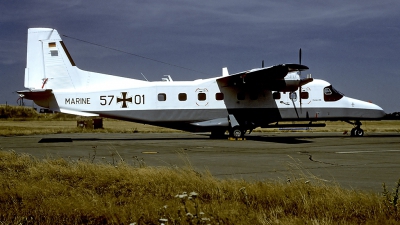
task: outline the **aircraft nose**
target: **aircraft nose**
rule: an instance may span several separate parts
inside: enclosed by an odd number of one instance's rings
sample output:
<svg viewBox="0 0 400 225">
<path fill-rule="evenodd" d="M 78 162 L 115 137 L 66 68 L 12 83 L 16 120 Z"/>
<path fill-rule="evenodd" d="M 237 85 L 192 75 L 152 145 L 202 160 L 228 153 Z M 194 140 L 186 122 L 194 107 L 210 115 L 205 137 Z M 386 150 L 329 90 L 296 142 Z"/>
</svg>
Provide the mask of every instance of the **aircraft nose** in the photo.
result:
<svg viewBox="0 0 400 225">
<path fill-rule="evenodd" d="M 382 117 L 386 116 L 386 114 L 383 109 L 379 106 L 375 104 L 368 102 L 366 102 L 367 106 L 370 110 L 369 109 L 370 118 L 384 118 Z"/>
<path fill-rule="evenodd" d="M 371 118 L 384 118 L 382 117 L 386 116 L 386 114 L 382 108 L 374 104 L 372 104 L 376 106 L 375 108 L 371 110 L 371 113 L 373 117 Z"/>
<path fill-rule="evenodd" d="M 350 98 L 348 98 L 351 107 L 354 114 L 357 114 L 357 117 L 368 119 L 376 119 L 383 118 L 386 114 L 383 109 L 379 106 L 375 104 L 372 103 L 359 100 Z"/>
</svg>

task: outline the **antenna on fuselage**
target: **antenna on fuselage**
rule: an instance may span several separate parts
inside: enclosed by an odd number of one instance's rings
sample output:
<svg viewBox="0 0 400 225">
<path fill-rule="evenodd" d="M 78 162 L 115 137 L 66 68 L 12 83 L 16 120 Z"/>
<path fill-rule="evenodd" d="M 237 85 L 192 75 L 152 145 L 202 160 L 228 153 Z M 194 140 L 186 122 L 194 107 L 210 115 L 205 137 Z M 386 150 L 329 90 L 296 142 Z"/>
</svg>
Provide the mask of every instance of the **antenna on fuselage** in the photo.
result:
<svg viewBox="0 0 400 225">
<path fill-rule="evenodd" d="M 144 78 L 147 82 L 148 80 L 144 75 L 142 72 L 141 74 Z"/>
</svg>

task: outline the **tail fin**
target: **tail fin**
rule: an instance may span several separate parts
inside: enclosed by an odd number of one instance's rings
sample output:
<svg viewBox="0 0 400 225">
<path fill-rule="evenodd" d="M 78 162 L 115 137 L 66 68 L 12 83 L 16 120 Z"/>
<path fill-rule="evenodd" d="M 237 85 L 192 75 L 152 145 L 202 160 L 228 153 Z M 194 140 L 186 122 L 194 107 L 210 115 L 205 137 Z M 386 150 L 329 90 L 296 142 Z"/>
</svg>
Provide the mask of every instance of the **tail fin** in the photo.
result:
<svg viewBox="0 0 400 225">
<path fill-rule="evenodd" d="M 77 71 L 75 64 L 68 52 L 57 30 L 49 28 L 30 28 L 28 31 L 27 60 L 27 65 L 25 71 L 25 78 L 24 87 L 31 89 L 74 89 L 74 75 Z"/>
</svg>

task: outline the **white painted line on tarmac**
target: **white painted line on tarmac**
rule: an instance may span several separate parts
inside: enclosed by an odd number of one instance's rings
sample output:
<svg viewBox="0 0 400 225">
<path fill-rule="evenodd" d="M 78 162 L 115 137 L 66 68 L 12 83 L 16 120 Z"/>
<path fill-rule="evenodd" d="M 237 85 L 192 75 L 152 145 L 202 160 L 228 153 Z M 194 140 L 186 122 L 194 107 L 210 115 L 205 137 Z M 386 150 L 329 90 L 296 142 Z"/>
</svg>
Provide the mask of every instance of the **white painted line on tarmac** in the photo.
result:
<svg viewBox="0 0 400 225">
<path fill-rule="evenodd" d="M 334 153 L 341 154 L 351 154 L 366 153 L 374 153 L 389 152 L 400 152 L 400 150 L 385 150 L 381 151 L 354 151 L 340 152 L 336 152 Z"/>
</svg>

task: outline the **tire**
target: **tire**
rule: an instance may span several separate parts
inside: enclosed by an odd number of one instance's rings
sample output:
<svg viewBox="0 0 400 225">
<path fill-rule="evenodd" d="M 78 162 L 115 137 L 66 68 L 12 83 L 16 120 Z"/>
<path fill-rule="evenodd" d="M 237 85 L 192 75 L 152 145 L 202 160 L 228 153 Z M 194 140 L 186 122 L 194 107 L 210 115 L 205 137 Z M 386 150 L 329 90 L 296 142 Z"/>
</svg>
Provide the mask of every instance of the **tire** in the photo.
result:
<svg viewBox="0 0 400 225">
<path fill-rule="evenodd" d="M 233 127 L 230 132 L 230 136 L 236 138 L 242 138 L 244 135 L 244 131 L 238 126 L 234 127 Z"/>
<path fill-rule="evenodd" d="M 364 131 L 360 128 L 358 129 L 356 129 L 355 134 L 357 137 L 362 137 L 364 135 Z"/>
</svg>

